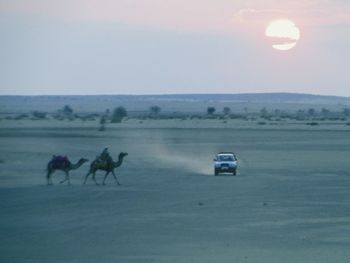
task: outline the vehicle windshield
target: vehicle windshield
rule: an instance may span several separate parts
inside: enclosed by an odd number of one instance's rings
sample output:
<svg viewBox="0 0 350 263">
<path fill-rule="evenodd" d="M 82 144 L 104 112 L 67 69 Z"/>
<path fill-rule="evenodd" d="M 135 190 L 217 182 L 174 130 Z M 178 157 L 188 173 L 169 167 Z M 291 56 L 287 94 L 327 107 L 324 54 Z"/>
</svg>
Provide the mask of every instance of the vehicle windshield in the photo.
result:
<svg viewBox="0 0 350 263">
<path fill-rule="evenodd" d="M 233 155 L 219 155 L 218 157 L 217 155 L 217 160 L 220 161 L 235 161 L 235 159 Z"/>
</svg>

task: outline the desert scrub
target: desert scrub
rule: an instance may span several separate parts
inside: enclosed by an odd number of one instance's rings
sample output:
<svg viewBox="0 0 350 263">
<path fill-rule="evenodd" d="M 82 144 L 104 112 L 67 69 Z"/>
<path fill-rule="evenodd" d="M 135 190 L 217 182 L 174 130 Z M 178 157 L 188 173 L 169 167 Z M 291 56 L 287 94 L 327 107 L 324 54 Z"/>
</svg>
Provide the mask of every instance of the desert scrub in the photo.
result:
<svg viewBox="0 0 350 263">
<path fill-rule="evenodd" d="M 32 114 L 34 120 L 41 120 L 46 119 L 47 115 L 47 113 L 45 112 L 37 111 L 33 111 Z"/>
<path fill-rule="evenodd" d="M 306 123 L 306 125 L 314 126 L 318 126 L 320 124 L 317 122 L 308 122 L 310 123 Z"/>
<path fill-rule="evenodd" d="M 27 119 L 29 118 L 29 115 L 27 114 L 21 114 L 13 118 L 16 120 L 20 120 Z"/>
</svg>

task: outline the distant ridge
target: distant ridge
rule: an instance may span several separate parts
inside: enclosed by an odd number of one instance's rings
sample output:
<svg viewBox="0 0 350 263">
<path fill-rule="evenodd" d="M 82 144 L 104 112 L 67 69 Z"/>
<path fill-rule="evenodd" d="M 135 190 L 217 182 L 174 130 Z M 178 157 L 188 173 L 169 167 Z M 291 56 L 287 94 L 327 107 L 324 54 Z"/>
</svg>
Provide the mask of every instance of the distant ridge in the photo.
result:
<svg viewBox="0 0 350 263">
<path fill-rule="evenodd" d="M 71 106 L 75 112 L 81 112 L 89 113 L 104 112 L 107 110 L 112 110 L 118 106 L 123 106 L 130 112 L 142 112 L 149 111 L 150 107 L 156 105 L 162 108 L 162 112 L 182 112 L 201 113 L 206 111 L 207 107 L 214 106 L 220 111 L 223 107 L 228 106 L 235 112 L 240 112 L 247 108 L 251 111 L 259 111 L 264 107 L 271 110 L 276 109 L 287 110 L 306 109 L 313 108 L 317 110 L 324 108 L 334 111 L 339 111 L 345 108 L 350 108 L 350 98 L 346 97 L 317 95 L 294 93 L 241 93 L 239 94 L 174 94 L 152 95 L 53 95 L 31 96 L 0 96 L 0 114 L 15 113 L 26 113 L 34 111 L 55 112 L 67 105 Z"/>
<path fill-rule="evenodd" d="M 196 102 L 205 101 L 233 102 L 242 103 L 285 103 L 330 104 L 350 104 L 350 97 L 349 97 L 318 95 L 298 93 L 239 93 L 235 94 L 171 94 L 149 95 L 51 95 L 29 96 L 11 96 L 13 95 L 0 96 L 0 102 L 6 100 L 21 100 L 25 98 L 37 100 L 70 100 L 83 99 L 87 101 L 103 99 L 104 100 L 127 101 L 138 101 L 142 100 L 149 101 L 198 101 Z"/>
<path fill-rule="evenodd" d="M 207 101 L 223 101 L 240 102 L 263 103 L 269 102 L 282 103 L 344 103 L 350 103 L 350 97 L 333 96 L 321 95 L 305 94 L 301 93 L 238 93 L 236 94 L 179 94 L 157 95 L 145 95 L 144 94 L 145 98 L 152 99 L 184 100 Z"/>
</svg>

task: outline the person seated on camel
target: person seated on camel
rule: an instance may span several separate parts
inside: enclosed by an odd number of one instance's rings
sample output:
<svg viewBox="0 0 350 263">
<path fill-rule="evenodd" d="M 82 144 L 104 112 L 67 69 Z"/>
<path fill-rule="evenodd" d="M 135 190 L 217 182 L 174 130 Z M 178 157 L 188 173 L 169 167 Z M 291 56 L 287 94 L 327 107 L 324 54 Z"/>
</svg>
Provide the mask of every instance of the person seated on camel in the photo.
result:
<svg viewBox="0 0 350 263">
<path fill-rule="evenodd" d="M 107 146 L 102 152 L 96 159 L 98 163 L 102 166 L 106 167 L 112 164 L 113 161 L 111 156 L 110 155 L 108 151 L 108 150 Z"/>
</svg>

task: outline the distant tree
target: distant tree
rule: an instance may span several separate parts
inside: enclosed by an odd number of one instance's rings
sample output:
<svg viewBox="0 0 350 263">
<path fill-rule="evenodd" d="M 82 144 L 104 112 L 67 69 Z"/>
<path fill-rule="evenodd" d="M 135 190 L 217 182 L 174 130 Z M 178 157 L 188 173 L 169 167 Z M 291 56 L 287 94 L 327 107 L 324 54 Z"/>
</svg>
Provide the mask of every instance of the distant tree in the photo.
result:
<svg viewBox="0 0 350 263">
<path fill-rule="evenodd" d="M 107 117 L 104 113 L 100 118 L 100 122 L 99 120 L 100 124 L 99 131 L 105 131 L 106 127 L 106 123 Z"/>
<path fill-rule="evenodd" d="M 62 114 L 69 115 L 73 114 L 73 110 L 69 105 L 65 105 L 63 108 L 62 112 L 64 113 Z"/>
<path fill-rule="evenodd" d="M 279 117 L 281 114 L 281 110 L 279 109 L 275 109 L 274 111 L 274 115 L 277 117 Z"/>
<path fill-rule="evenodd" d="M 155 116 L 156 116 L 160 113 L 161 109 L 159 106 L 155 105 L 152 106 L 148 109 L 150 109 L 150 113 Z"/>
<path fill-rule="evenodd" d="M 342 114 L 343 112 L 343 115 L 348 117 L 349 115 L 350 117 L 350 109 L 348 108 L 344 108 Z"/>
<path fill-rule="evenodd" d="M 306 114 L 305 110 L 299 109 L 296 113 L 296 117 L 298 120 L 302 120 L 305 119 Z"/>
<path fill-rule="evenodd" d="M 207 110 L 207 114 L 209 115 L 213 115 L 215 113 L 216 109 L 215 107 L 208 107 Z"/>
<path fill-rule="evenodd" d="M 229 115 L 231 112 L 231 108 L 229 107 L 224 107 L 223 110 L 223 114 L 225 115 Z"/>
<path fill-rule="evenodd" d="M 322 116 L 324 117 L 328 117 L 330 113 L 330 110 L 326 109 L 327 108 L 322 108 L 321 111 Z"/>
<path fill-rule="evenodd" d="M 123 118 L 127 116 L 127 112 L 125 108 L 121 106 L 116 108 L 115 108 L 113 112 L 111 122 L 114 123 L 120 123 L 123 119 Z"/>
<path fill-rule="evenodd" d="M 269 114 L 267 109 L 265 107 L 261 109 L 260 112 L 260 116 L 263 118 L 267 118 Z"/>
<path fill-rule="evenodd" d="M 315 109 L 311 108 L 309 108 L 307 112 L 309 116 L 315 116 L 316 112 Z"/>
</svg>

